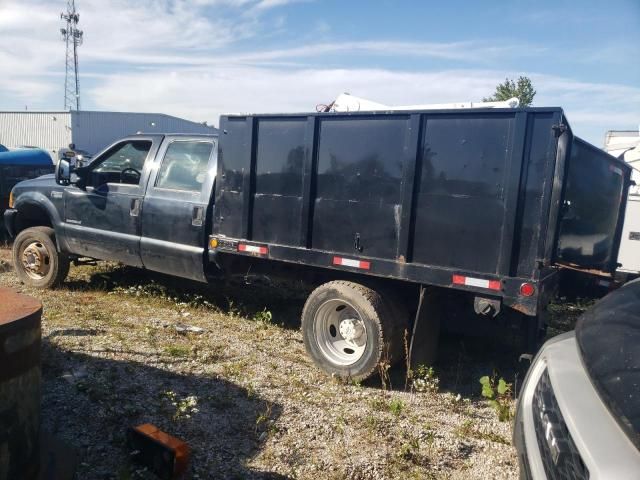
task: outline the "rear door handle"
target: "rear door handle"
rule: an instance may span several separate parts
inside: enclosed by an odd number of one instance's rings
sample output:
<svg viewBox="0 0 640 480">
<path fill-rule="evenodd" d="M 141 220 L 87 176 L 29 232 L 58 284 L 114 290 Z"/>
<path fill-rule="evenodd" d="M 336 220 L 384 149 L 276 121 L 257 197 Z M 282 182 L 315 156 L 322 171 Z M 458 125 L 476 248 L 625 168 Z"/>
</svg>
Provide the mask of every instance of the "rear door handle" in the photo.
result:
<svg viewBox="0 0 640 480">
<path fill-rule="evenodd" d="M 203 213 L 204 211 L 202 206 L 194 206 L 192 212 L 192 225 L 194 226 L 198 226 L 198 227 L 203 225 Z"/>
<path fill-rule="evenodd" d="M 131 200 L 130 209 L 130 216 L 135 217 L 139 216 L 140 208 L 140 199 L 135 198 Z"/>
</svg>

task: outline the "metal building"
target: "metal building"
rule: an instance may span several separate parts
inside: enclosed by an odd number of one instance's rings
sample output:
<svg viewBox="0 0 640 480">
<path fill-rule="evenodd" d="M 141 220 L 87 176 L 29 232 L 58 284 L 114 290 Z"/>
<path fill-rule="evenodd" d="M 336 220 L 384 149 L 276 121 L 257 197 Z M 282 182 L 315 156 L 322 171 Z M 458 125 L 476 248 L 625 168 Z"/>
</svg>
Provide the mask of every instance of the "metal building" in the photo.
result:
<svg viewBox="0 0 640 480">
<path fill-rule="evenodd" d="M 50 152 L 53 159 L 57 162 L 59 148 L 67 148 L 70 143 L 74 143 L 77 149 L 85 150 L 91 154 L 96 153 L 119 138 L 139 132 L 154 133 L 217 133 L 217 129 L 207 125 L 164 114 L 123 112 L 90 111 L 0 111 L 0 143 L 11 149 L 26 146 L 38 147 Z"/>
</svg>

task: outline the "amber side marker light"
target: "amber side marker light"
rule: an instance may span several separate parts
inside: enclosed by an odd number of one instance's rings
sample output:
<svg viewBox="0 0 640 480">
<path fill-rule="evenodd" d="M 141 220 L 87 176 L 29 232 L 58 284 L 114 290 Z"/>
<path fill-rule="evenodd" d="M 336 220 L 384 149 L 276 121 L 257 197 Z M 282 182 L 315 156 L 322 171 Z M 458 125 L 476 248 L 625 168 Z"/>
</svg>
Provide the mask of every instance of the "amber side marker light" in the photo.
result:
<svg viewBox="0 0 640 480">
<path fill-rule="evenodd" d="M 209 244 L 210 248 L 214 249 L 217 248 L 218 244 L 218 240 L 215 238 L 211 238 L 209 242 Z"/>
<path fill-rule="evenodd" d="M 535 292 L 535 288 L 533 284 L 529 283 L 523 283 L 520 287 L 520 295 L 528 297 L 532 296 Z"/>
<path fill-rule="evenodd" d="M 9 195 L 9 199 L 8 204 L 9 208 L 13 208 L 14 206 L 14 200 L 13 191 L 11 191 Z"/>
</svg>

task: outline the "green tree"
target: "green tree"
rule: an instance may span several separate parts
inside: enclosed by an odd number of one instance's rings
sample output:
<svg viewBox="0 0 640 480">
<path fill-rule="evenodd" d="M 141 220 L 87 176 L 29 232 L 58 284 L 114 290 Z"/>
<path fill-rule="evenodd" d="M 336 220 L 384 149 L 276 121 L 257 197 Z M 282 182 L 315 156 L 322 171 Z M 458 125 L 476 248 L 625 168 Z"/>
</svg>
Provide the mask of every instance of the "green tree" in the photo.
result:
<svg viewBox="0 0 640 480">
<path fill-rule="evenodd" d="M 536 94 L 537 93 L 532 84 L 531 80 L 525 76 L 520 76 L 516 81 L 506 78 L 504 83 L 501 83 L 497 85 L 495 93 L 490 97 L 482 99 L 484 101 L 503 101 L 514 97 L 518 98 L 520 102 L 519 106 L 526 107 L 531 105 Z"/>
</svg>

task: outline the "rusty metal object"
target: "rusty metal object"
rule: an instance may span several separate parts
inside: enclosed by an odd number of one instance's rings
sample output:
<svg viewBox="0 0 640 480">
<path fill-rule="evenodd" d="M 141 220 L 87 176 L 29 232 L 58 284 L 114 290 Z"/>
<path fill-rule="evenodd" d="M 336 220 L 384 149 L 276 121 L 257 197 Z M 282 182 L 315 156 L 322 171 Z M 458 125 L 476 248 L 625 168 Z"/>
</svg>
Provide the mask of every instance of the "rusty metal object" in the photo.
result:
<svg viewBox="0 0 640 480">
<path fill-rule="evenodd" d="M 613 277 L 611 273 L 603 271 L 596 269 L 590 269 L 581 267 L 573 263 L 562 261 L 558 261 L 556 262 L 559 267 L 581 272 L 610 279 Z"/>
<path fill-rule="evenodd" d="M 182 478 L 187 469 L 190 457 L 190 450 L 188 445 L 183 441 L 169 434 L 162 431 L 152 424 L 143 424 L 130 429 L 128 433 L 129 446 L 135 453 L 132 457 L 135 461 L 148 467 L 163 480 L 170 480 Z"/>
<path fill-rule="evenodd" d="M 33 478 L 38 474 L 39 456 L 41 381 L 40 357 L 42 305 L 37 299 L 0 287 L 0 480 L 20 478 L 27 479 Z"/>
</svg>

